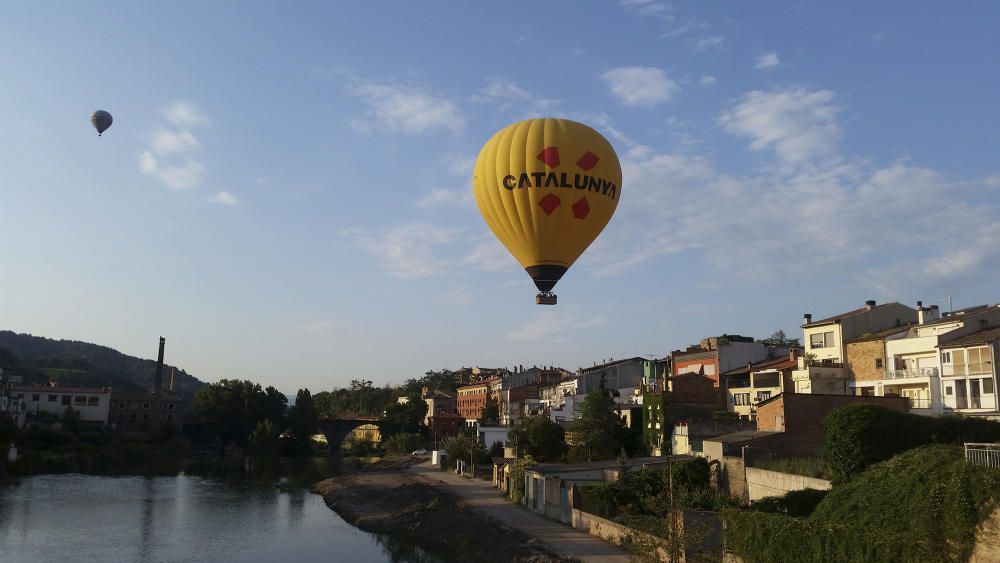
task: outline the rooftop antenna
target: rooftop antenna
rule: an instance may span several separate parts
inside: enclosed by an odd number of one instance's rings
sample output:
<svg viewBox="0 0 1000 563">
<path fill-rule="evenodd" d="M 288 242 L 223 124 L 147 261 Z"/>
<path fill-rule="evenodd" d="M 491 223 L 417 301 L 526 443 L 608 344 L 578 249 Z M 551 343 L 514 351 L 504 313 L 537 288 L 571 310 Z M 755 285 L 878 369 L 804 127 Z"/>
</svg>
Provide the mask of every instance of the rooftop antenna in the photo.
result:
<svg viewBox="0 0 1000 563">
<path fill-rule="evenodd" d="M 942 301 L 943 303 L 947 303 L 949 308 L 949 312 L 953 312 L 953 300 L 951 295 L 945 297 Z"/>
</svg>

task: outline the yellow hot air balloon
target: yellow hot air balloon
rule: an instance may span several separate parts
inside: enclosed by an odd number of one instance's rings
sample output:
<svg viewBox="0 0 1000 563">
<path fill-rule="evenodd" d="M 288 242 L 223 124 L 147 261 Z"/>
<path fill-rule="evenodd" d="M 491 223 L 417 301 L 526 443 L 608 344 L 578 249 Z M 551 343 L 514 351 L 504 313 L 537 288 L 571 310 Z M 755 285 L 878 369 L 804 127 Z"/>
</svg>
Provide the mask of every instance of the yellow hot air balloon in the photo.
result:
<svg viewBox="0 0 1000 563">
<path fill-rule="evenodd" d="M 495 134 L 481 149 L 474 168 L 473 189 L 480 212 L 493 233 L 527 271 L 540 291 L 535 301 L 540 304 L 556 304 L 556 296 L 550 292 L 566 271 L 603 230 L 616 209 L 621 193 L 622 174 L 619 160 L 610 143 L 594 129 L 575 121 L 553 118 L 535 118 L 512 124 Z"/>
</svg>

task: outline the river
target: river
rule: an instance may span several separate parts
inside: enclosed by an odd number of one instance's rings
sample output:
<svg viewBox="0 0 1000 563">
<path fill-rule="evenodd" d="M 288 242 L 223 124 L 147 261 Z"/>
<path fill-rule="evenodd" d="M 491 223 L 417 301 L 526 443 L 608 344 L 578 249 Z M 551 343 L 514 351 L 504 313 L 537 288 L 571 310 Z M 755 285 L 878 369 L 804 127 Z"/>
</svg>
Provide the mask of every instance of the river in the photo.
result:
<svg viewBox="0 0 1000 563">
<path fill-rule="evenodd" d="M 261 562 L 328 561 L 361 562 L 411 561 L 425 558 L 403 546 L 352 527 L 326 506 L 321 497 L 302 489 L 282 492 L 272 485 L 181 475 L 173 477 L 112 477 L 66 474 L 29 477 L 12 486 L 0 486 L 0 561 L 236 561 Z"/>
</svg>

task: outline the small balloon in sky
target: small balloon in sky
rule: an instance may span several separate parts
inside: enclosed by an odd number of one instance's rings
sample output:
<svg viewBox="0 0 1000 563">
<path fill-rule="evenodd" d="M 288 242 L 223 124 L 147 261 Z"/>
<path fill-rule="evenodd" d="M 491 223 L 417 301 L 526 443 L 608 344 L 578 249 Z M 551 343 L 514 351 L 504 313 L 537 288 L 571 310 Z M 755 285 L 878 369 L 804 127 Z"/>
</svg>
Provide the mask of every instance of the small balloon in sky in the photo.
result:
<svg viewBox="0 0 1000 563">
<path fill-rule="evenodd" d="M 112 125 L 113 119 L 109 112 L 102 110 L 96 110 L 91 116 L 91 123 L 98 132 L 99 136 Z"/>
<path fill-rule="evenodd" d="M 567 270 L 602 231 L 615 211 L 621 193 L 622 173 L 618 157 L 611 145 L 601 134 L 586 125 L 565 119 L 539 118 L 518 122 L 499 131 L 483 147 L 475 163 L 473 190 L 481 215 L 494 234 L 528 273 L 539 291 L 535 303 L 554 305 L 557 297 L 550 292 Z"/>
</svg>

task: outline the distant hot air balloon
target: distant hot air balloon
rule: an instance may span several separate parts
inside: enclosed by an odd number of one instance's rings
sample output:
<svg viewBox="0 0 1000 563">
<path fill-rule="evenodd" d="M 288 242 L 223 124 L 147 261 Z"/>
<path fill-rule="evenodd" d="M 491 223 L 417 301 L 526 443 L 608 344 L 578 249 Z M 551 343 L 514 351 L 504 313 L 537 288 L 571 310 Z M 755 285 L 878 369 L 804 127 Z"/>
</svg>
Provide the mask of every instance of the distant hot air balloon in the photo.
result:
<svg viewBox="0 0 1000 563">
<path fill-rule="evenodd" d="M 481 149 L 474 168 L 473 189 L 480 212 L 493 233 L 527 271 L 540 292 L 536 298 L 537 304 L 556 304 L 556 296 L 550 292 L 566 271 L 603 230 L 616 209 L 621 192 L 622 173 L 618 157 L 609 142 L 591 127 L 570 120 L 551 118 L 536 118 L 514 123 L 495 134 Z"/>
<path fill-rule="evenodd" d="M 97 110 L 92 114 L 91 119 L 92 124 L 97 131 L 99 136 L 112 125 L 113 119 L 109 112 L 102 110 Z"/>
</svg>

